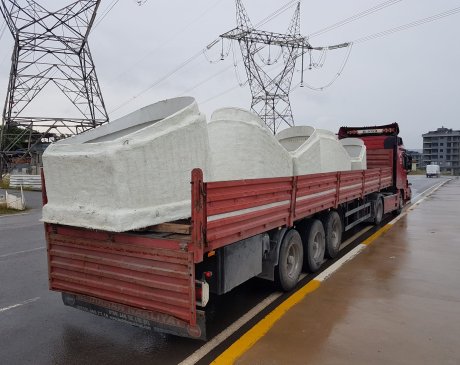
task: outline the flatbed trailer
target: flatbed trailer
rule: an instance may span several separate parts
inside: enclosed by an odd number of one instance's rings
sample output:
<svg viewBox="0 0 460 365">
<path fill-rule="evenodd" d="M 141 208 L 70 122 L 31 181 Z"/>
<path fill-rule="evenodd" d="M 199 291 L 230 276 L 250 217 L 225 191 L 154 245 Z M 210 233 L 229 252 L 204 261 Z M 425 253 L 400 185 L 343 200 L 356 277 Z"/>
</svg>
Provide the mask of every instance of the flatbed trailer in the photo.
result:
<svg viewBox="0 0 460 365">
<path fill-rule="evenodd" d="M 410 197 L 410 188 L 405 180 L 406 189 L 397 189 L 395 167 L 399 160 L 398 150 L 402 144 L 397 143 L 389 148 L 368 149 L 368 163 L 383 166 L 365 170 L 324 173 L 290 177 L 214 182 L 205 182 L 200 168 L 191 171 L 191 219 L 157 225 L 138 231 L 116 233 L 45 223 L 50 290 L 61 292 L 64 304 L 101 316 L 141 327 L 193 338 L 206 339 L 205 307 L 209 299 L 209 292 L 223 294 L 249 279 L 256 276 L 277 282 L 283 290 L 293 290 L 302 269 L 313 271 L 319 270 L 325 256 L 336 257 L 340 246 L 342 233 L 364 221 L 379 223 L 386 212 L 399 212 Z M 43 203 L 47 203 L 46 171 L 42 173 Z"/>
</svg>

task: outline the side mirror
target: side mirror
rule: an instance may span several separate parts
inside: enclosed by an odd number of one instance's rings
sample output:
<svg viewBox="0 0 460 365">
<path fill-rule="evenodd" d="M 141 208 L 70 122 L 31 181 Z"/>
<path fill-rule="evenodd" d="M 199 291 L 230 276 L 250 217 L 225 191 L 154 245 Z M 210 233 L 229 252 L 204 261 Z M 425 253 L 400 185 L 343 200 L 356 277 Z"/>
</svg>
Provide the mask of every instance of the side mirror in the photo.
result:
<svg viewBox="0 0 460 365">
<path fill-rule="evenodd" d="M 412 156 L 408 155 L 404 153 L 403 155 L 403 159 L 404 169 L 408 171 L 412 170 Z"/>
</svg>

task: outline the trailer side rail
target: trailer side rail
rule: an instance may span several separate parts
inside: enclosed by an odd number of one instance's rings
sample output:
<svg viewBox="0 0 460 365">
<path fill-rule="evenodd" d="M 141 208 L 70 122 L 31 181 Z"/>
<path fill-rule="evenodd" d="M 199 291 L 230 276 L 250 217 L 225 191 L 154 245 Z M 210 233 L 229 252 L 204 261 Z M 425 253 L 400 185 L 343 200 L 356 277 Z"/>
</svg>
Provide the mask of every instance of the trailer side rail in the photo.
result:
<svg viewBox="0 0 460 365">
<path fill-rule="evenodd" d="M 290 177 L 257 179 L 217 182 L 203 182 L 201 169 L 195 169 L 192 174 L 192 231 L 192 243 L 195 247 L 195 262 L 201 262 L 203 253 L 281 226 L 291 226 L 298 220 L 330 208 L 337 208 L 340 204 L 345 203 L 391 186 L 392 182 L 392 171 L 390 167 L 364 170 L 324 173 Z"/>
</svg>

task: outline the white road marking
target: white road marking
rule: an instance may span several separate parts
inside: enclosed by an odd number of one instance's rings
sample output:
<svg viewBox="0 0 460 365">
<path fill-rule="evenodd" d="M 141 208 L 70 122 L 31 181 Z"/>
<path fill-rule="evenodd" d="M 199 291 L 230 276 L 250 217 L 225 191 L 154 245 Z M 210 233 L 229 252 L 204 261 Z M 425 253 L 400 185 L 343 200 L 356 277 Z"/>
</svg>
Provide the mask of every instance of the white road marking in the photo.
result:
<svg viewBox="0 0 460 365">
<path fill-rule="evenodd" d="M 196 363 L 200 360 L 215 348 L 238 330 L 245 324 L 267 307 L 282 295 L 284 293 L 278 292 L 270 295 L 240 318 L 216 336 L 211 340 L 201 347 L 188 357 L 177 365 L 192 365 Z"/>
<path fill-rule="evenodd" d="M 314 279 L 320 281 L 320 282 L 324 281 L 328 278 L 347 262 L 351 260 L 367 247 L 365 244 L 360 244 L 345 255 L 332 265 L 330 266 L 315 277 Z M 429 194 L 425 196 L 412 206 L 418 205 L 430 195 L 437 190 L 443 185 L 449 181 L 449 180 L 440 183 L 427 189 L 423 192 L 417 195 L 417 197 L 424 194 L 430 190 Z M 404 212 L 387 224 L 392 225 L 408 213 L 412 208 Z M 348 241 L 354 240 L 354 236 L 349 239 L 341 245 L 346 245 Z M 360 235 L 372 227 L 368 227 L 368 228 L 358 233 L 357 235 Z"/>
<path fill-rule="evenodd" d="M 31 211 L 24 213 L 16 213 L 10 214 L 0 215 L 0 219 L 10 217 L 18 216 L 22 216 L 31 214 Z"/>
<path fill-rule="evenodd" d="M 45 249 L 46 247 L 44 246 L 36 248 L 27 250 L 26 250 L 10 253 L 8 254 L 0 255 L 0 258 L 3 258 L 12 256 L 21 254 L 26 253 L 32 252 Z"/>
<path fill-rule="evenodd" d="M 367 246 L 361 243 L 352 250 L 345 255 L 339 260 L 316 276 L 314 279 L 322 282 L 328 278 L 342 266 L 347 262 L 351 260 L 361 252 Z M 368 226 L 341 244 L 341 250 L 357 238 L 372 228 L 372 226 Z M 425 200 L 429 195 L 422 198 L 415 203 L 407 210 L 387 224 L 393 225 L 400 219 L 406 215 L 409 210 L 411 210 Z M 441 182 L 436 185 L 429 188 L 420 193 L 415 197 L 414 196 L 414 201 L 419 197 L 430 191 L 430 194 L 434 192 L 447 182 L 448 180 Z"/>
<path fill-rule="evenodd" d="M 427 198 L 433 193 L 443 186 L 445 184 L 450 181 L 452 180 L 450 179 L 449 179 L 439 183 L 438 184 L 427 189 L 423 192 L 417 195 L 417 197 L 418 197 L 425 194 L 428 190 L 429 192 L 424 197 L 418 200 L 414 203 L 411 206 L 408 210 L 409 211 L 413 210 L 414 209 L 419 205 Z"/>
<path fill-rule="evenodd" d="M 265 299 L 232 324 L 177 365 L 191 365 L 195 364 L 199 361 L 237 331 L 244 325 L 281 296 L 283 293 L 278 292 L 272 294 Z M 358 254 L 367 245 L 360 244 L 327 269 L 317 276 L 311 279 L 323 281 L 346 262 L 350 260 Z M 368 226 L 342 243 L 347 245 L 361 235 L 368 231 L 373 226 Z M 304 279 L 307 275 L 303 272 L 300 276 L 299 280 Z M 323 275 L 326 271 L 328 275 Z"/>
<path fill-rule="evenodd" d="M 341 243 L 340 248 L 340 250 L 344 249 L 346 247 L 355 240 L 375 226 L 371 225 L 369 225 L 361 230 L 351 237 L 345 241 Z"/>
<path fill-rule="evenodd" d="M 40 299 L 40 297 L 34 297 L 36 298 L 29 299 L 24 301 L 7 307 L 1 308 L 0 309 L 0 313 L 7 311 L 11 309 L 19 307 L 24 305 L 30 303 L 34 302 Z"/>
<path fill-rule="evenodd" d="M 424 191 L 413 198 L 414 202 L 415 203 L 412 203 L 408 209 L 403 212 L 398 216 L 388 223 L 389 224 L 393 225 L 394 224 L 406 215 L 408 214 L 408 212 L 413 210 L 432 194 L 449 181 L 451 180 L 449 179 L 444 181 L 443 181 L 425 190 Z M 417 198 L 421 196 L 424 196 L 420 199 Z"/>
<path fill-rule="evenodd" d="M 333 264 L 316 276 L 314 279 L 319 281 L 322 282 L 326 280 L 347 262 L 351 260 L 355 257 L 363 250 L 367 247 L 367 246 L 363 244 L 360 244 L 357 246 Z"/>
<path fill-rule="evenodd" d="M 439 182 L 439 183 L 435 185 L 428 188 L 422 192 L 418 194 L 413 198 L 414 202 L 414 204 L 416 204 L 419 202 L 415 200 L 420 196 L 424 195 L 427 192 L 432 189 L 434 189 L 433 191 L 437 190 L 440 187 L 452 179 L 447 179 L 447 180 Z"/>
<path fill-rule="evenodd" d="M 393 225 L 403 217 L 407 214 L 407 211 L 405 211 L 400 214 L 400 215 L 396 217 L 387 224 Z"/>
</svg>

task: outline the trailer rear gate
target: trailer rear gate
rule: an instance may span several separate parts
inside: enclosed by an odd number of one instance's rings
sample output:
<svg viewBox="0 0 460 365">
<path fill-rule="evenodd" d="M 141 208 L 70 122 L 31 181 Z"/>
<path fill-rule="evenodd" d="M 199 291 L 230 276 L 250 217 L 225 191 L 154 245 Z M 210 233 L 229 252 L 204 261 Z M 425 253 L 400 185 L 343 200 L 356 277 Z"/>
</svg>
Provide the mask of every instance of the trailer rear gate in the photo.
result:
<svg viewBox="0 0 460 365">
<path fill-rule="evenodd" d="M 127 306 L 127 311 L 134 314 L 136 308 L 149 312 L 166 314 L 163 325 L 172 324 L 201 336 L 197 322 L 193 253 L 181 249 L 188 243 L 172 239 L 160 239 L 138 234 L 116 234 L 47 224 L 46 228 L 49 271 L 49 287 L 53 290 L 93 297 Z M 144 312 L 138 312 L 136 321 L 143 319 L 152 320 L 151 316 L 146 317 Z M 162 320 L 158 316 L 154 320 Z"/>
</svg>

